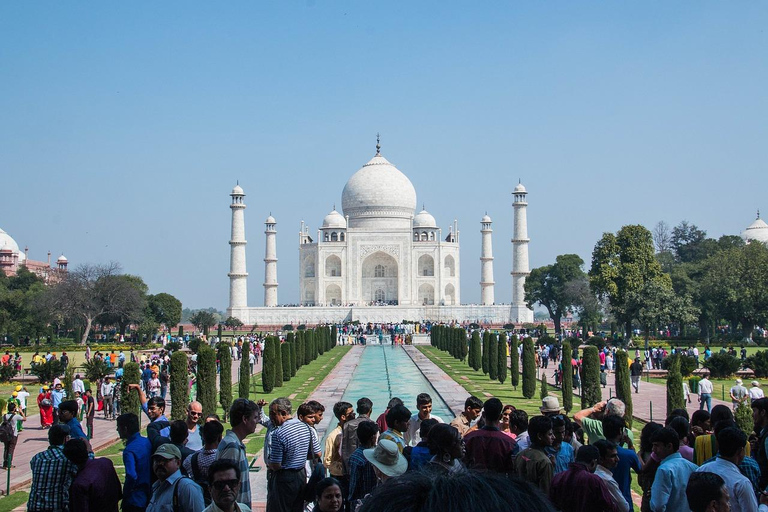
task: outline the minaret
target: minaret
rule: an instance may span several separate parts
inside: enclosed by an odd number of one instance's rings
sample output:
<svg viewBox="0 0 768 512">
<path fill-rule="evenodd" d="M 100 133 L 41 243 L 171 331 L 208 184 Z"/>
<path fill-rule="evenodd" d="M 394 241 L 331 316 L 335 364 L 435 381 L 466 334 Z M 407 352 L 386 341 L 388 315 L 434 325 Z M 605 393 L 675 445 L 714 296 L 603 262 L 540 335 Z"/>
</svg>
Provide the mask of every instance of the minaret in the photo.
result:
<svg viewBox="0 0 768 512">
<path fill-rule="evenodd" d="M 512 240 L 513 250 L 512 291 L 511 318 L 512 322 L 529 322 L 533 320 L 533 313 L 525 303 L 524 285 L 526 278 L 530 273 L 529 269 L 528 246 L 529 241 L 527 227 L 527 192 L 524 186 L 520 182 L 515 188 L 513 193 L 514 199 L 513 203 L 514 213 L 514 235 Z"/>
<path fill-rule="evenodd" d="M 276 221 L 270 214 L 265 222 L 266 247 L 264 260 L 265 264 L 264 297 L 264 305 L 267 307 L 276 307 L 278 303 L 277 300 L 277 267 L 276 244 Z"/>
<path fill-rule="evenodd" d="M 232 200 L 230 207 L 232 211 L 232 220 L 231 239 L 229 243 L 231 247 L 230 270 L 228 275 L 230 279 L 230 288 L 229 315 L 244 319 L 236 314 L 232 315 L 232 310 L 247 308 L 247 293 L 246 248 L 244 221 L 244 212 L 246 205 L 242 202 L 245 195 L 238 183 L 233 189 L 231 194 Z"/>
<path fill-rule="evenodd" d="M 495 301 L 494 296 L 493 264 L 492 245 L 492 219 L 486 214 L 481 221 L 481 228 L 482 244 L 480 262 L 481 260 L 481 301 L 482 305 L 493 305 Z"/>
</svg>

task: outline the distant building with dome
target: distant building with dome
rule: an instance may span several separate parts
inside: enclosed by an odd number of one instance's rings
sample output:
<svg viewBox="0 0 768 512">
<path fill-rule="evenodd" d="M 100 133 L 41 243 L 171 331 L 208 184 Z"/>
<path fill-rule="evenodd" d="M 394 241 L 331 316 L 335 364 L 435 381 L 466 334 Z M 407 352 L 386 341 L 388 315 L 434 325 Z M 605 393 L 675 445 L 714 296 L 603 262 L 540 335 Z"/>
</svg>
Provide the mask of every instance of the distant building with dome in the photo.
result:
<svg viewBox="0 0 768 512">
<path fill-rule="evenodd" d="M 299 298 L 295 307 L 277 307 L 277 287 L 276 220 L 270 215 L 265 222 L 266 248 L 265 254 L 264 307 L 247 307 L 244 216 L 244 193 L 239 184 L 231 193 L 232 224 L 229 315 L 239 318 L 245 325 L 276 326 L 297 322 L 309 324 L 350 321 L 372 322 L 431 321 L 466 321 L 498 325 L 533 321 L 533 312 L 525 305 L 522 285 L 528 273 L 527 224 L 525 213 L 527 191 L 520 183 L 514 191 L 515 220 L 513 280 L 513 301 L 511 305 L 493 304 L 494 291 L 491 218 L 486 214 L 481 221 L 482 245 L 480 282 L 482 293 L 482 305 L 461 305 L 460 266 L 460 233 L 456 219 L 445 232 L 424 207 L 416 214 L 417 196 L 411 181 L 382 155 L 377 141 L 375 156 L 350 177 L 342 191 L 341 212 L 332 208 L 315 234 L 302 220 L 299 233 Z"/>
<path fill-rule="evenodd" d="M 745 243 L 750 243 L 754 241 L 757 241 L 762 243 L 768 245 L 768 224 L 760 218 L 760 213 L 758 209 L 756 220 L 741 233 L 741 236 Z"/>
<path fill-rule="evenodd" d="M 67 272 L 68 262 L 66 257 L 62 254 L 55 262 L 55 267 L 51 265 L 51 252 L 48 252 L 48 258 L 47 262 L 32 260 L 28 258 L 28 247 L 21 251 L 16 241 L 7 233 L 0 228 L 0 271 L 9 277 L 15 275 L 19 269 L 23 267 L 39 276 L 46 284 L 56 282 L 61 279 L 62 273 Z"/>
</svg>

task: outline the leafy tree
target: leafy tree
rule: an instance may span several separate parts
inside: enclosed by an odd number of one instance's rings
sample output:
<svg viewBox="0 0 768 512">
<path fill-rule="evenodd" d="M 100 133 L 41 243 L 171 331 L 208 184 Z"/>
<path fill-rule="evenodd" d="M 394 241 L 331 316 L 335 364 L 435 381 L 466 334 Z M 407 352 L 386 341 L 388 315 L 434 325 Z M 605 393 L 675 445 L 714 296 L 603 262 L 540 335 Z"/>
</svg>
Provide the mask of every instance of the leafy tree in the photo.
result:
<svg viewBox="0 0 768 512">
<path fill-rule="evenodd" d="M 631 382 L 629 368 L 629 358 L 627 354 L 624 350 L 617 350 L 615 358 L 615 380 L 616 396 L 626 405 L 625 420 L 631 429 L 633 418 L 633 406 L 631 390 Z"/>
<path fill-rule="evenodd" d="M 651 329 L 655 330 L 658 326 L 665 325 L 677 320 L 683 323 L 689 323 L 696 320 L 698 311 L 692 304 L 691 298 L 687 296 L 678 296 L 672 288 L 671 283 L 659 280 L 645 282 L 639 289 L 631 291 L 627 294 L 626 301 L 628 310 L 635 312 L 635 318 L 643 325 L 645 333 L 645 343 L 647 348 Z"/>
<path fill-rule="evenodd" d="M 4 273 L 0 271 L 0 334 L 4 334 L 17 339 L 29 335 L 37 337 L 45 333 L 48 321 L 56 321 L 44 307 L 43 298 L 46 292 L 46 286 L 40 278 L 23 266 L 17 270 L 16 276 L 6 277 Z"/>
<path fill-rule="evenodd" d="M 282 378 L 283 382 L 288 382 L 291 378 L 291 353 L 290 344 L 286 341 L 281 344 L 280 349 L 281 347 L 282 374 Z"/>
<path fill-rule="evenodd" d="M 503 332 L 499 335 L 498 346 L 499 350 L 498 357 L 498 381 L 503 385 L 507 377 L 507 338 L 506 333 L 502 331 Z"/>
<path fill-rule="evenodd" d="M 588 346 L 583 349 L 582 372 L 582 390 L 581 403 L 582 409 L 586 409 L 601 401 L 602 397 L 600 379 L 600 363 L 597 346 Z"/>
<path fill-rule="evenodd" d="M 471 336 L 470 340 L 469 357 L 468 362 L 469 366 L 476 371 L 480 369 L 482 361 L 482 349 L 480 337 L 478 330 L 473 330 Z"/>
<path fill-rule="evenodd" d="M 530 309 L 537 303 L 545 307 L 554 323 L 556 333 L 561 333 L 561 319 L 574 308 L 574 297 L 569 295 L 568 283 L 579 278 L 584 278 L 585 274 L 581 268 L 584 262 L 578 255 L 572 254 L 558 255 L 554 264 L 533 269 L 525 282 L 525 300 Z"/>
<path fill-rule="evenodd" d="M 489 362 L 488 360 L 489 378 L 492 380 L 498 380 L 498 357 L 499 353 L 498 346 L 498 338 L 495 333 L 491 333 L 489 340 Z"/>
<path fill-rule="evenodd" d="M 671 245 L 678 261 L 683 262 L 690 262 L 702 260 L 706 258 L 701 254 L 702 247 L 706 239 L 706 232 L 699 229 L 696 225 L 691 224 L 684 220 L 677 226 L 672 229 L 672 233 L 670 239 Z"/>
<path fill-rule="evenodd" d="M 210 328 L 217 323 L 215 317 L 211 312 L 204 310 L 199 310 L 191 316 L 189 320 L 198 330 L 206 334 Z"/>
<path fill-rule="evenodd" d="M 659 264 L 654 255 L 654 247 L 651 233 L 644 227 L 639 225 L 629 225 L 621 228 L 617 234 L 605 233 L 593 250 L 592 265 L 589 274 L 591 287 L 596 294 L 609 300 L 611 312 L 625 328 L 626 340 L 631 337 L 632 327 L 631 323 L 638 312 L 628 300 L 633 292 L 639 292 L 648 281 L 659 282 L 661 286 L 671 287 L 671 281 L 668 275 L 663 273 Z"/>
<path fill-rule="evenodd" d="M 295 336 L 293 332 L 289 332 L 287 336 L 286 341 L 289 347 L 290 374 L 291 377 L 295 376 L 297 369 L 297 357 Z"/>
<path fill-rule="evenodd" d="M 170 359 L 170 373 L 169 377 L 171 400 L 172 404 L 171 413 L 171 420 L 184 420 L 186 417 L 186 408 L 189 402 L 188 365 L 188 356 L 182 351 L 174 351 Z"/>
<path fill-rule="evenodd" d="M 762 349 L 746 359 L 745 366 L 753 370 L 755 377 L 760 378 L 768 377 L 768 351 Z"/>
<path fill-rule="evenodd" d="M 709 370 L 713 378 L 725 378 L 734 374 L 740 368 L 741 364 L 740 360 L 737 358 L 728 354 L 719 354 L 714 354 L 702 364 L 703 366 Z"/>
<path fill-rule="evenodd" d="M 698 368 L 697 359 L 693 356 L 682 355 L 682 354 L 678 352 L 667 357 L 662 360 L 662 369 L 668 370 L 671 363 L 674 359 L 679 359 L 680 363 L 680 370 L 682 377 L 688 377 Z"/>
<path fill-rule="evenodd" d="M 510 378 L 512 386 L 516 390 L 520 380 L 520 372 L 519 368 L 520 364 L 520 355 L 518 351 L 518 335 L 512 335 L 510 342 Z"/>
<path fill-rule="evenodd" d="M 562 375 L 561 379 L 562 385 L 563 407 L 567 414 L 572 410 L 573 404 L 573 372 L 571 363 L 572 353 L 571 343 L 568 341 L 564 341 L 562 345 Z"/>
<path fill-rule="evenodd" d="M 528 399 L 533 398 L 536 390 L 536 371 L 535 354 L 533 341 L 529 336 L 523 340 L 523 350 L 522 354 L 523 360 L 522 364 L 523 368 L 522 391 L 524 397 Z"/>
<path fill-rule="evenodd" d="M 200 348 L 197 354 L 197 400 L 201 403 L 202 407 L 203 417 L 216 413 L 217 406 L 216 395 L 216 351 L 205 343 Z"/>
<path fill-rule="evenodd" d="M 748 436 L 752 435 L 754 428 L 754 422 L 753 411 L 748 400 L 738 404 L 734 412 L 734 419 L 738 427 Z"/>
<path fill-rule="evenodd" d="M 487 330 L 483 332 L 482 343 L 482 369 L 484 374 L 488 374 L 489 370 L 490 338 L 490 332 Z"/>
<path fill-rule="evenodd" d="M 269 336 L 265 340 L 264 350 L 262 356 L 262 384 L 264 393 L 268 394 L 273 391 L 275 383 L 276 361 L 276 349 L 273 337 Z"/>
<path fill-rule="evenodd" d="M 667 417 L 674 409 L 685 408 L 685 401 L 683 391 L 683 385 L 682 376 L 680 372 L 680 360 L 674 357 L 669 366 L 666 385 L 666 397 Z"/>
<path fill-rule="evenodd" d="M 120 407 L 122 413 L 134 413 L 141 419 L 141 404 L 139 396 L 137 392 L 130 392 L 129 387 L 130 384 L 139 384 L 141 379 L 141 371 L 138 363 L 130 362 L 125 362 L 123 369 L 123 376 L 121 384 Z"/>
<path fill-rule="evenodd" d="M 241 359 L 239 371 L 239 398 L 249 398 L 250 388 L 250 367 L 248 354 L 250 354 L 250 341 L 244 341 L 242 348 L 243 357 Z"/>
<path fill-rule="evenodd" d="M 549 396 L 548 388 L 548 384 L 546 374 L 545 372 L 542 372 L 541 376 L 540 391 L 540 397 L 542 400 L 548 396 Z"/>
<path fill-rule="evenodd" d="M 117 326 L 120 334 L 124 335 L 129 325 L 139 321 L 145 316 L 147 305 L 147 297 L 148 287 L 141 277 L 124 274 L 102 276 L 100 286 L 104 294 L 101 300 L 106 300 L 110 305 L 109 309 L 97 317 L 98 324 Z"/>
<path fill-rule="evenodd" d="M 148 296 L 147 305 L 151 313 L 152 318 L 159 324 L 163 324 L 170 329 L 175 326 L 181 321 L 182 309 L 182 303 L 177 298 L 170 294 L 166 293 L 161 293 Z"/>
<path fill-rule="evenodd" d="M 586 340 L 590 331 L 596 331 L 603 319 L 603 305 L 590 287 L 589 278 L 585 275 L 572 279 L 565 284 L 565 293 L 572 303 L 571 311 L 579 317 L 578 324 L 582 327 L 583 337 Z"/>
<path fill-rule="evenodd" d="M 224 322 L 225 326 L 233 331 L 233 333 L 239 328 L 243 325 L 243 322 L 239 319 L 235 317 L 229 316 Z"/>
<path fill-rule="evenodd" d="M 219 343 L 218 356 L 220 369 L 219 382 L 219 402 L 223 410 L 224 416 L 223 420 L 226 421 L 233 400 L 232 391 L 232 370 L 231 345 L 224 343 Z"/>
<path fill-rule="evenodd" d="M 97 395 L 101 394 L 99 390 L 100 385 L 104 378 L 112 373 L 110 368 L 106 361 L 100 359 L 92 358 L 84 363 L 83 364 L 85 378 L 97 386 Z"/>
<path fill-rule="evenodd" d="M 74 398 L 73 381 L 74 381 L 75 371 L 74 365 L 69 365 L 65 370 L 63 379 L 62 380 L 63 389 L 68 397 Z M 2 365 L 3 367 L 8 366 L 14 366 L 12 365 Z"/>
</svg>

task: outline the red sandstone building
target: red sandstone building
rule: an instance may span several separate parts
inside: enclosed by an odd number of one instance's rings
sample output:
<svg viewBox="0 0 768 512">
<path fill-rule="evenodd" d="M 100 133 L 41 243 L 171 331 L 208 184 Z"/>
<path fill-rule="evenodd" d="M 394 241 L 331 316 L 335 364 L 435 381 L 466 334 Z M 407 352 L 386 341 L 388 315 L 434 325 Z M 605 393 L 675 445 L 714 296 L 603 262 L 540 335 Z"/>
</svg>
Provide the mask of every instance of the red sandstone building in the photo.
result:
<svg viewBox="0 0 768 512">
<path fill-rule="evenodd" d="M 20 267 L 24 267 L 42 278 L 46 284 L 52 283 L 60 280 L 62 275 L 67 271 L 68 261 L 66 257 L 62 255 L 57 259 L 55 268 L 51 264 L 51 253 L 49 250 L 47 262 L 31 260 L 28 257 L 28 248 L 25 247 L 24 252 L 21 252 L 18 245 L 14 239 L 0 228 L 0 270 L 7 276 L 11 276 L 15 275 Z"/>
</svg>

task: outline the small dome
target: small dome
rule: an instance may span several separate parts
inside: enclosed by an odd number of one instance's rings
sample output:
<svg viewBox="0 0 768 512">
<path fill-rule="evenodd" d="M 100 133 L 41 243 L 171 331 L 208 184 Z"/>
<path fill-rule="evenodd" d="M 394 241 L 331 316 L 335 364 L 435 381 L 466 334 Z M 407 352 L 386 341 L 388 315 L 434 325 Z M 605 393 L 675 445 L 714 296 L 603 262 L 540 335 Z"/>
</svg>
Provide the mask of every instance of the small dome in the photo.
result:
<svg viewBox="0 0 768 512">
<path fill-rule="evenodd" d="M 322 228 L 325 229 L 346 229 L 346 219 L 335 209 L 327 215 L 326 215 L 323 221 Z"/>
<path fill-rule="evenodd" d="M 482 223 L 491 223 L 492 221 L 490 217 L 487 214 L 483 216 L 481 220 Z"/>
<path fill-rule="evenodd" d="M 58 263 L 64 263 L 68 262 L 68 259 L 62 254 L 57 260 Z"/>
<path fill-rule="evenodd" d="M 233 189 L 231 195 L 244 195 L 244 192 L 242 188 L 238 185 L 236 185 Z"/>
<path fill-rule="evenodd" d="M 760 218 L 759 212 L 757 218 L 757 219 L 741 233 L 741 236 L 744 241 L 748 243 L 752 241 L 758 241 L 765 244 L 768 244 L 768 224 Z"/>
<path fill-rule="evenodd" d="M 265 224 L 275 224 L 276 222 L 275 218 L 273 216 L 269 215 L 265 221 Z"/>
<path fill-rule="evenodd" d="M 19 261 L 23 261 L 25 257 L 23 253 L 19 250 L 19 246 L 13 238 L 0 228 L 0 250 L 11 250 L 13 254 L 18 254 Z"/>
<path fill-rule="evenodd" d="M 521 184 L 523 183 L 520 183 L 515 187 L 514 192 L 515 193 L 527 193 L 526 188 Z"/>
<path fill-rule="evenodd" d="M 425 210 L 423 210 L 414 217 L 413 224 L 413 229 L 426 228 L 437 228 L 437 226 L 435 218 Z"/>
</svg>

